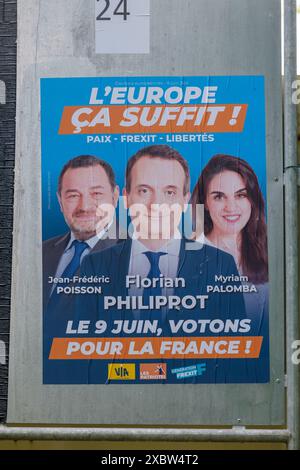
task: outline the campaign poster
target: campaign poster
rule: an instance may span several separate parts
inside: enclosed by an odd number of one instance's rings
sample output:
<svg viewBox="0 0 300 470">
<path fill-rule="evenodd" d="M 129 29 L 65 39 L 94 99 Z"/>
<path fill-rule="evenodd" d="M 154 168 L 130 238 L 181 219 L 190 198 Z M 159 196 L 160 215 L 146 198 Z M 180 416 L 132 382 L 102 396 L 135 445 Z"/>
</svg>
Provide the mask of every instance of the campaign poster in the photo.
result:
<svg viewBox="0 0 300 470">
<path fill-rule="evenodd" d="M 133 77 L 41 78 L 41 118 L 43 277 L 43 384 L 138 384 L 269 383 L 269 331 L 268 300 L 269 296 L 267 230 L 265 106 L 264 76 L 195 76 L 191 77 Z"/>
</svg>

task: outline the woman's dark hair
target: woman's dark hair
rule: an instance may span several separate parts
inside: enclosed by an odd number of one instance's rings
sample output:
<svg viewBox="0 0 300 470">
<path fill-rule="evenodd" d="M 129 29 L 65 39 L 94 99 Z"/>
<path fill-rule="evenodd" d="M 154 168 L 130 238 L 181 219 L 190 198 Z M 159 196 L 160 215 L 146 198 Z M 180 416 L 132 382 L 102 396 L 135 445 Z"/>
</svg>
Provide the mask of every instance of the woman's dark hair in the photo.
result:
<svg viewBox="0 0 300 470">
<path fill-rule="evenodd" d="M 249 164 L 244 160 L 240 158 L 227 155 L 219 154 L 212 157 L 203 170 L 195 186 L 191 199 L 193 218 L 193 224 L 195 228 L 196 204 L 206 204 L 208 187 L 213 177 L 224 171 L 232 171 L 237 173 L 242 177 L 247 191 L 247 195 L 251 205 L 251 213 L 249 221 L 243 229 L 241 234 L 240 261 L 243 275 L 248 276 L 249 282 L 260 283 L 267 282 L 268 278 L 267 230 L 265 219 L 265 207 L 264 200 L 259 185 L 257 177 Z M 213 230 L 213 223 L 208 210 L 204 207 L 204 234 L 207 235 Z"/>
</svg>

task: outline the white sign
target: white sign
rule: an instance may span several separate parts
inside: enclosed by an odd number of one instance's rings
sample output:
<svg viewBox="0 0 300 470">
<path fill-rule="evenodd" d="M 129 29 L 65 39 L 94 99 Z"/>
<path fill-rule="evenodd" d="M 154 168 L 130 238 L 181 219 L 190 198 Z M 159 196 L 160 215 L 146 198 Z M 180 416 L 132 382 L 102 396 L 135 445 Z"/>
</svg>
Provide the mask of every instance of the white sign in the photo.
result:
<svg viewBox="0 0 300 470">
<path fill-rule="evenodd" d="M 6 363 L 6 350 L 5 343 L 2 341 L 0 341 L 0 363 L 1 365 L 5 365 Z"/>
<path fill-rule="evenodd" d="M 128 53 L 133 54 L 144 54 L 150 52 L 150 0 L 95 0 L 96 5 L 95 12 L 96 53 L 103 54 L 124 54 Z"/>
<path fill-rule="evenodd" d="M 0 104 L 6 104 L 6 87 L 4 81 L 0 80 Z"/>
</svg>

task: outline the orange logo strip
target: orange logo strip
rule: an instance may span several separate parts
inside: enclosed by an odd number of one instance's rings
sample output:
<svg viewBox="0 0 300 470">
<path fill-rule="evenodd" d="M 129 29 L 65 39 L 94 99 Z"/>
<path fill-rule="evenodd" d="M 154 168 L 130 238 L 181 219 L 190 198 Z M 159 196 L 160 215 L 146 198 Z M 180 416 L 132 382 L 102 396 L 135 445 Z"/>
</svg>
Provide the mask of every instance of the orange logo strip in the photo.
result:
<svg viewBox="0 0 300 470">
<path fill-rule="evenodd" d="M 170 133 L 234 133 L 243 131 L 248 105 L 242 104 L 226 104 L 222 105 L 161 105 L 127 106 L 95 106 L 91 105 L 83 106 L 68 106 L 64 108 L 59 130 L 59 134 L 67 135 L 72 134 L 117 134 Z"/>
<path fill-rule="evenodd" d="M 106 359 L 123 360 L 138 359 L 142 360 L 147 359 L 171 359 L 224 358 L 258 358 L 260 353 L 263 338 L 262 336 L 254 337 L 220 337 L 216 338 L 212 337 L 172 338 L 67 338 L 54 338 L 49 358 L 59 360 L 66 359 L 70 360 L 81 359 Z"/>
</svg>

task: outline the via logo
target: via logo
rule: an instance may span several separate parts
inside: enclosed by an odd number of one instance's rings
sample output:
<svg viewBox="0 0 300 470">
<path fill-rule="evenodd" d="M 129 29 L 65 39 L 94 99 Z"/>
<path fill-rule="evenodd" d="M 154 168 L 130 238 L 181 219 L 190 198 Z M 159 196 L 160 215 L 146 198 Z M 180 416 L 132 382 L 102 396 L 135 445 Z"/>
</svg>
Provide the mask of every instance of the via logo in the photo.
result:
<svg viewBox="0 0 300 470">
<path fill-rule="evenodd" d="M 122 378 L 123 377 L 128 377 L 129 375 L 129 373 L 127 369 L 123 367 L 118 367 L 120 368 L 116 368 L 115 371 L 116 375 Z"/>
<path fill-rule="evenodd" d="M 135 368 L 135 364 L 108 364 L 108 380 L 134 380 L 136 377 Z"/>
</svg>

